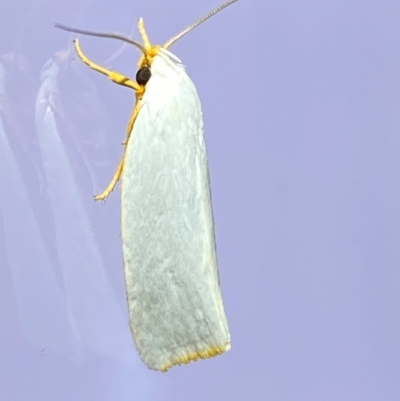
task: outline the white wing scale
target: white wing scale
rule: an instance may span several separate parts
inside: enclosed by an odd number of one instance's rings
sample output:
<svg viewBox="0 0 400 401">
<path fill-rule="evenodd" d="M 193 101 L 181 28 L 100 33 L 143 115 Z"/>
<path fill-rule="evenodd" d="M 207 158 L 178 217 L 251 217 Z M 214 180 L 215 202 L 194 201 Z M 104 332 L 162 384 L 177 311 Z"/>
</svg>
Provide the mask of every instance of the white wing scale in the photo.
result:
<svg viewBox="0 0 400 401">
<path fill-rule="evenodd" d="M 127 147 L 122 182 L 122 235 L 125 276 L 131 329 L 142 359 L 150 368 L 164 371 L 174 365 L 223 353 L 230 348 L 230 337 L 219 285 L 207 157 L 203 133 L 203 122 L 200 102 L 195 87 L 178 58 L 162 48 L 153 61 L 151 68 L 152 76 L 146 86 L 143 102 Z"/>
</svg>

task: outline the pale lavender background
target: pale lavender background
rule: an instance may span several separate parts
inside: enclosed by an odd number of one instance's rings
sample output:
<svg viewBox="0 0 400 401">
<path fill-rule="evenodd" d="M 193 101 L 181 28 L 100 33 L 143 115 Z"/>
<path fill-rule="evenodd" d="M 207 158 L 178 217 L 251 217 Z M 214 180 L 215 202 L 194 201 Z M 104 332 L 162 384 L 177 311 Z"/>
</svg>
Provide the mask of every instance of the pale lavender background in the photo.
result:
<svg viewBox="0 0 400 401">
<path fill-rule="evenodd" d="M 177 43 L 172 50 L 182 58 L 199 91 L 203 105 L 211 172 L 221 280 L 232 337 L 232 350 L 224 356 L 172 369 L 166 374 L 150 371 L 139 361 L 128 330 L 123 282 L 119 226 L 119 187 L 105 203 L 93 203 L 92 195 L 105 187 L 117 164 L 134 95 L 79 63 L 71 50 L 72 35 L 52 28 L 55 21 L 90 29 L 130 33 L 137 18 L 143 16 L 152 41 L 163 42 L 218 4 L 216 0 L 191 1 L 77 0 L 4 0 L 0 8 L 0 401 L 251 400 L 294 401 L 399 401 L 400 392 L 400 3 L 391 0 L 291 1 L 242 0 Z M 119 42 L 82 37 L 82 47 L 93 59 L 103 63 L 120 48 Z M 108 65 L 134 77 L 138 54 L 134 49 L 127 49 Z"/>
</svg>

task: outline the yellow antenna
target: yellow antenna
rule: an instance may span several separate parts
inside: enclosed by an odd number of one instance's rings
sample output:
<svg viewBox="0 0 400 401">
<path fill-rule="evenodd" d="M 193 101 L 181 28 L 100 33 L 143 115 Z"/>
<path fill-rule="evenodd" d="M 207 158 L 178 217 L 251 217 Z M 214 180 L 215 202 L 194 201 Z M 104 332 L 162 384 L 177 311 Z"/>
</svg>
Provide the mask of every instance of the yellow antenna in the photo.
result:
<svg viewBox="0 0 400 401">
<path fill-rule="evenodd" d="M 207 20 L 227 7 L 240 0 L 230 0 L 225 3 L 219 6 L 206 15 L 195 22 L 190 26 L 169 40 L 163 47 L 163 48 L 167 49 L 173 44 L 189 32 Z"/>
</svg>

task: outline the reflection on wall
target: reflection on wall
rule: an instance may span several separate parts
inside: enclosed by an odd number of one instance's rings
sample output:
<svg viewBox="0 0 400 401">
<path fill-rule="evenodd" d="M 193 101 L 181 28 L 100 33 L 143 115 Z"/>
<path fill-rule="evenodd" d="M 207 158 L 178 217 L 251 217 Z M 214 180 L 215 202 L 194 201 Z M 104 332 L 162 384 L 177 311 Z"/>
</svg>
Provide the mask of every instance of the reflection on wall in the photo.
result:
<svg viewBox="0 0 400 401">
<path fill-rule="evenodd" d="M 58 391 L 64 389 L 58 400 L 82 399 L 83 392 L 88 398 L 100 393 L 103 400 L 129 400 L 134 393 L 144 399 L 151 393 L 142 375 L 147 371 L 138 360 L 129 329 L 124 295 L 119 229 L 119 197 L 117 191 L 106 203 L 94 203 L 93 194 L 101 189 L 105 177 L 110 177 L 115 166 L 109 152 L 110 142 L 115 144 L 107 109 L 100 101 L 96 89 L 79 64 L 71 60 L 70 49 L 58 52 L 44 64 L 39 78 L 32 72 L 28 62 L 21 54 L 7 53 L 2 56 L 0 66 L 0 222 L 0 292 L 1 296 L 0 325 L 9 329 L 1 332 L 1 341 L 8 345 L 0 356 L 8 370 L 0 370 L 1 377 L 18 377 L 24 369 L 34 399 L 48 399 L 51 390 L 43 383 L 53 380 Z M 7 383 L 2 390 L 20 400 L 27 391 Z"/>
</svg>

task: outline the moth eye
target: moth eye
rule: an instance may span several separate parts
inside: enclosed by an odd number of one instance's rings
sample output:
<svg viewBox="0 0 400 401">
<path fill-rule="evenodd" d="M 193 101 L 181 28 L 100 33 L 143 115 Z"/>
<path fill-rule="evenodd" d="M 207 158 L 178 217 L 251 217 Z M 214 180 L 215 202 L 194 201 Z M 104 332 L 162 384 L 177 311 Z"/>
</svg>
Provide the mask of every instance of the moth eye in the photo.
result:
<svg viewBox="0 0 400 401">
<path fill-rule="evenodd" d="M 136 74 L 136 80 L 139 85 L 146 85 L 149 80 L 151 76 L 151 72 L 149 68 L 147 67 L 143 67 L 139 69 Z"/>
</svg>

